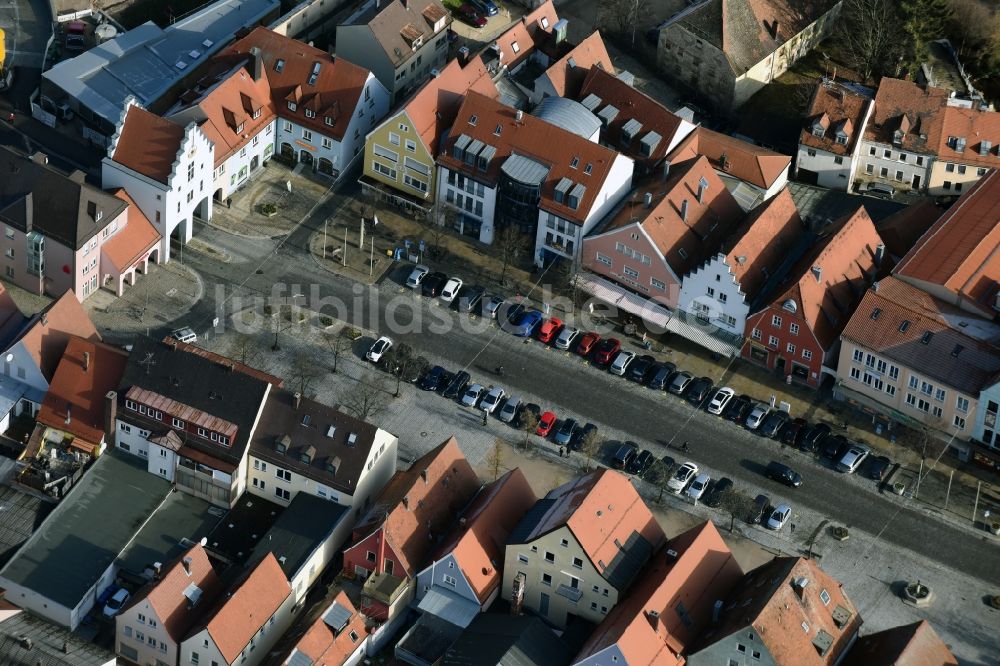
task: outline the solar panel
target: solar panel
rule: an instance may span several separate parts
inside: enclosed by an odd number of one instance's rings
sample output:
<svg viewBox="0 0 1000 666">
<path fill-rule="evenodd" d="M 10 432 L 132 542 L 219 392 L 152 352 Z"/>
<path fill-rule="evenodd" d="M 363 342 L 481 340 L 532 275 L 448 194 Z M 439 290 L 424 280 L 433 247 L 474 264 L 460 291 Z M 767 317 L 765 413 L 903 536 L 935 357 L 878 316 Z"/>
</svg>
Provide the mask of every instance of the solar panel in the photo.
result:
<svg viewBox="0 0 1000 666">
<path fill-rule="evenodd" d="M 351 617 L 351 612 L 335 602 L 326 610 L 322 617 L 323 621 L 335 631 L 339 633 L 347 624 Z"/>
<path fill-rule="evenodd" d="M 293 651 L 286 663 L 287 666 L 312 666 L 314 662 L 311 658 L 296 648 Z"/>
</svg>

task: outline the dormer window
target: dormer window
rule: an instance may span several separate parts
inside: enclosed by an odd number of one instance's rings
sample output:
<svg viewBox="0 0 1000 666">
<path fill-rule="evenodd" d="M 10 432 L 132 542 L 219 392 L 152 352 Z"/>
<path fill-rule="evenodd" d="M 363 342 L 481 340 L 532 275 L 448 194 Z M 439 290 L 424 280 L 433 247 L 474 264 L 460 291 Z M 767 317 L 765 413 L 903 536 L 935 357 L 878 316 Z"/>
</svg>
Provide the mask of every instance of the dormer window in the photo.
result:
<svg viewBox="0 0 1000 666">
<path fill-rule="evenodd" d="M 813 136 L 820 138 L 823 138 L 825 133 L 823 126 L 817 124 L 813 126 L 812 131 Z"/>
<path fill-rule="evenodd" d="M 836 137 L 836 143 L 841 145 L 845 145 L 848 143 L 848 139 L 847 135 L 843 134 L 838 134 Z"/>
<path fill-rule="evenodd" d="M 305 112 L 305 116 L 308 118 L 314 118 L 316 117 L 316 113 L 312 110 L 306 109 Z"/>
<path fill-rule="evenodd" d="M 237 134 L 242 134 L 244 131 L 245 123 L 241 123 L 237 126 L 236 131 Z"/>
<path fill-rule="evenodd" d="M 297 110 L 297 104 L 291 101 L 288 101 L 287 104 L 288 109 L 293 112 Z"/>
<path fill-rule="evenodd" d="M 252 119 L 256 120 L 260 117 L 261 113 L 261 110 L 262 109 L 258 108 L 252 111 Z"/>
<path fill-rule="evenodd" d="M 331 126 L 331 128 L 334 124 L 334 122 L 333 118 L 329 116 L 325 116 L 324 121 L 327 126 Z"/>
<path fill-rule="evenodd" d="M 474 113 L 473 115 L 471 115 L 468 121 L 469 125 L 475 126 L 477 123 L 477 117 Z"/>
<path fill-rule="evenodd" d="M 512 49 L 515 54 L 519 53 L 520 49 L 519 45 L 517 41 L 513 41 L 511 44 Z"/>
<path fill-rule="evenodd" d="M 278 59 L 275 63 L 274 68 L 276 72 L 280 73 L 282 72 L 284 68 L 285 62 L 283 59 Z"/>
</svg>

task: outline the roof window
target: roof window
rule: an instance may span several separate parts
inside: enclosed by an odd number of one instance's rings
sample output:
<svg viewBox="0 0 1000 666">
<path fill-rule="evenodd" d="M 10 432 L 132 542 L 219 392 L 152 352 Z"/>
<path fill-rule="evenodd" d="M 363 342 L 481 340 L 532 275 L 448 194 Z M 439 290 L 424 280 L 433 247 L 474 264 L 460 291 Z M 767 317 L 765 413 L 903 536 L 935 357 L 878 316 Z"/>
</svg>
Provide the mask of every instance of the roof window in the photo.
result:
<svg viewBox="0 0 1000 666">
<path fill-rule="evenodd" d="M 285 63 L 284 59 L 276 59 L 274 66 L 275 71 L 280 73 L 283 71 Z"/>
<path fill-rule="evenodd" d="M 907 331 L 911 323 L 909 320 L 905 320 L 899 324 L 899 332 L 904 333 Z"/>
<path fill-rule="evenodd" d="M 476 126 L 478 120 L 477 115 L 473 114 L 469 117 L 468 123 L 473 126 Z"/>
<path fill-rule="evenodd" d="M 934 334 L 930 331 L 925 331 L 921 338 L 921 343 L 926 345 L 930 342 Z"/>
</svg>

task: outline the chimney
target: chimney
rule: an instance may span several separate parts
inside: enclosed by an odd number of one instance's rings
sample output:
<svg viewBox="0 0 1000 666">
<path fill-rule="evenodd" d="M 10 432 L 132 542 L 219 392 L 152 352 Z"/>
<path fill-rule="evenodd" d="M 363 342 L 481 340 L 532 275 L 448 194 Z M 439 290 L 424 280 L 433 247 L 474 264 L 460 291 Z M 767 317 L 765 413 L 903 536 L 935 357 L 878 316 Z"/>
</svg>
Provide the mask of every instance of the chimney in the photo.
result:
<svg viewBox="0 0 1000 666">
<path fill-rule="evenodd" d="M 688 200 L 684 199 L 681 204 L 680 213 L 683 222 L 687 223 L 688 207 Z"/>
<path fill-rule="evenodd" d="M 83 355 L 82 367 L 84 372 L 88 372 L 90 363 L 90 352 L 84 352 Z"/>
<path fill-rule="evenodd" d="M 884 259 L 885 249 L 885 244 L 881 243 L 877 245 L 874 259 L 876 266 L 881 266 Z"/>
<path fill-rule="evenodd" d="M 517 122 L 521 122 L 523 117 L 523 111 L 519 109 L 517 109 L 515 115 L 515 119 Z"/>
<path fill-rule="evenodd" d="M 113 447 L 115 444 L 117 408 L 117 391 L 109 391 L 105 397 L 104 422 L 104 433 L 106 444 Z"/>
<path fill-rule="evenodd" d="M 188 576 L 192 575 L 191 574 L 191 565 L 193 561 L 191 557 L 189 556 L 183 558 L 182 563 L 185 571 Z"/>
<path fill-rule="evenodd" d="M 67 402 L 66 407 L 66 417 L 64 423 L 67 427 L 70 425 L 72 420 L 71 413 L 72 403 Z"/>
<path fill-rule="evenodd" d="M 464 67 L 468 63 L 470 54 L 470 50 L 468 46 L 462 46 L 459 50 L 459 61 L 460 65 Z"/>
<path fill-rule="evenodd" d="M 651 208 L 652 202 L 652 193 L 648 192 L 647 191 L 644 195 L 644 203 L 646 208 Z"/>
<path fill-rule="evenodd" d="M 296 411 L 300 408 L 301 398 L 302 397 L 300 392 L 295 392 L 293 398 L 293 407 Z"/>
<path fill-rule="evenodd" d="M 409 505 L 408 496 L 404 496 L 401 501 L 402 504 L 404 509 L 408 509 Z"/>
<path fill-rule="evenodd" d="M 666 180 L 669 176 L 671 164 L 669 160 L 664 160 L 663 167 L 663 179 Z"/>
<path fill-rule="evenodd" d="M 721 600 L 716 600 L 713 606 L 712 617 L 712 623 L 714 624 L 718 623 L 725 603 Z"/>
<path fill-rule="evenodd" d="M 162 571 L 162 562 L 154 562 L 152 566 L 154 574 L 154 579 L 159 579 L 161 575 Z"/>
<path fill-rule="evenodd" d="M 250 49 L 251 61 L 251 73 L 254 81 L 259 81 L 262 75 L 263 67 L 261 52 L 258 47 L 253 47 Z"/>
<path fill-rule="evenodd" d="M 43 326 L 46 326 L 48 322 L 47 312 L 42 312 L 40 316 L 40 321 Z"/>
<path fill-rule="evenodd" d="M 792 586 L 795 591 L 801 600 L 804 596 L 804 591 L 809 583 L 809 579 L 805 577 L 797 577 L 792 582 Z"/>
<path fill-rule="evenodd" d="M 646 611 L 646 615 L 648 620 L 654 631 L 657 629 L 659 622 L 659 612 L 651 609 Z"/>
<path fill-rule="evenodd" d="M 811 270 L 817 282 L 822 282 L 822 269 L 819 265 L 814 265 Z"/>
<path fill-rule="evenodd" d="M 467 524 L 467 520 L 465 516 L 461 516 L 463 517 L 460 517 L 459 522 L 460 527 L 465 528 Z"/>
<path fill-rule="evenodd" d="M 32 154 L 31 158 L 34 163 L 41 165 L 48 165 L 48 156 L 41 152 L 37 152 Z"/>
<path fill-rule="evenodd" d="M 703 177 L 699 182 L 697 193 L 697 198 L 699 203 L 704 203 L 704 194 L 707 188 L 707 183 Z"/>
</svg>

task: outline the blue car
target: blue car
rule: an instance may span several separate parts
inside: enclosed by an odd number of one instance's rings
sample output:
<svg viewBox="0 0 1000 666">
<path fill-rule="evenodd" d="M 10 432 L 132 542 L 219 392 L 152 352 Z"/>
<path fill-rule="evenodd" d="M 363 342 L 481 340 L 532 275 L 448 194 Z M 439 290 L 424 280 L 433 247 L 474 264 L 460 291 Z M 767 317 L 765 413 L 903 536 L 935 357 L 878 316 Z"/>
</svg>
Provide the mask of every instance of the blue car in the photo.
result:
<svg viewBox="0 0 1000 666">
<path fill-rule="evenodd" d="M 544 318 L 542 313 L 537 310 L 532 309 L 523 311 L 515 317 L 512 317 L 503 325 L 503 329 L 512 334 L 521 337 L 531 337 Z"/>
<path fill-rule="evenodd" d="M 477 9 L 487 16 L 496 16 L 499 12 L 498 6 L 491 0 L 471 0 L 471 4 Z"/>
</svg>

